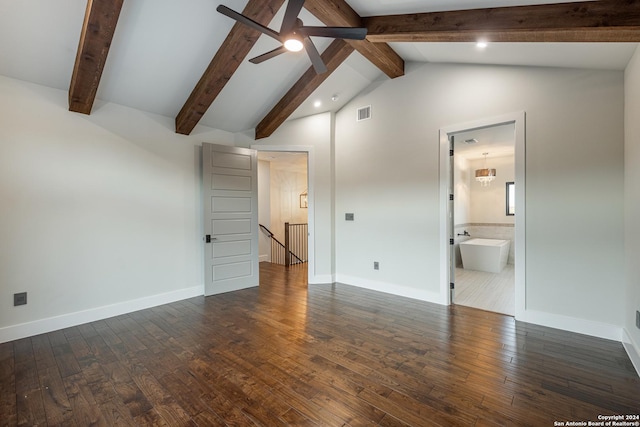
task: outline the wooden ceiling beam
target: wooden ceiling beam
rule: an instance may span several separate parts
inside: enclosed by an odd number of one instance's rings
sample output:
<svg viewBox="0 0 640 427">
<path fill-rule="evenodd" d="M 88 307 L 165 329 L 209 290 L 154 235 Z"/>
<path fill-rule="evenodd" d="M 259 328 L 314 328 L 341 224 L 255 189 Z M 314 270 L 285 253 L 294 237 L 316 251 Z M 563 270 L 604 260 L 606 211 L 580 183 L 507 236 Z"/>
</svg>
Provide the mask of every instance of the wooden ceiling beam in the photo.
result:
<svg viewBox="0 0 640 427">
<path fill-rule="evenodd" d="M 336 26 L 359 27 L 363 26 L 363 19 L 343 0 L 306 0 L 304 6 L 309 11 L 327 26 Z M 349 40 L 346 42 L 375 65 L 389 77 L 394 78 L 399 77 L 404 75 L 404 61 L 389 45 L 384 42 L 380 43 L 373 43 L 368 40 Z"/>
<path fill-rule="evenodd" d="M 388 42 L 475 42 L 481 40 L 493 42 L 640 42 L 640 0 L 601 0 L 580 2 L 493 8 L 413 14 L 367 17 L 362 20 L 368 31 L 367 40 L 377 43 Z"/>
<path fill-rule="evenodd" d="M 261 33 L 258 31 L 236 22 L 225 40 L 217 52 L 175 119 L 177 133 L 189 135 L 238 68 L 258 39 Z M 243 11 L 242 14 L 264 25 L 268 25 L 282 5 L 285 0 L 250 0 Z"/>
<path fill-rule="evenodd" d="M 323 61 L 327 67 L 328 71 L 322 74 L 317 74 L 312 66 L 304 74 L 255 128 L 256 139 L 264 138 L 269 136 L 316 90 L 349 56 L 354 50 L 353 46 L 340 39 L 336 39 L 321 55 Z"/>
<path fill-rule="evenodd" d="M 90 114 L 96 95 L 109 50 L 123 4 L 123 0 L 88 0 L 78 48 L 69 89 L 69 111 Z"/>
</svg>

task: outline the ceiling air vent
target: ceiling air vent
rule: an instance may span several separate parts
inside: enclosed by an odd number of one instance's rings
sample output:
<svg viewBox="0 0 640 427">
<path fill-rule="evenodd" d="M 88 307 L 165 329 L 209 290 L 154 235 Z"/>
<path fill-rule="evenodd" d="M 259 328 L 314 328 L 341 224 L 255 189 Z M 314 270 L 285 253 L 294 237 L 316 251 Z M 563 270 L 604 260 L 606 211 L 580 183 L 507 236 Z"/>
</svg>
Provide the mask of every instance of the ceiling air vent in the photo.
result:
<svg viewBox="0 0 640 427">
<path fill-rule="evenodd" d="M 359 108 L 358 107 L 357 114 L 357 121 L 361 121 L 366 120 L 371 118 L 371 105 Z"/>
</svg>

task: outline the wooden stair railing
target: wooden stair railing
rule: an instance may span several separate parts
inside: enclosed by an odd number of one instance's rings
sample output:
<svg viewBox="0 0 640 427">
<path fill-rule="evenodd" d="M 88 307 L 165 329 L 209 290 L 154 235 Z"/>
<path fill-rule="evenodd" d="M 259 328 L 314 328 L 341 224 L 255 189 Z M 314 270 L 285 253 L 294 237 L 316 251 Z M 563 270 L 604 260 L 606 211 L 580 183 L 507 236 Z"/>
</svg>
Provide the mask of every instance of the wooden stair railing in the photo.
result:
<svg viewBox="0 0 640 427">
<path fill-rule="evenodd" d="M 306 223 L 300 224 L 291 224 L 287 222 L 285 224 L 285 250 L 297 255 L 296 258 L 302 262 L 307 262 L 308 242 L 308 226 Z M 295 260 L 289 260 L 295 265 Z"/>
<path fill-rule="evenodd" d="M 274 263 L 289 266 L 293 264 L 299 264 L 307 262 L 301 258 L 286 247 L 286 245 L 279 241 L 271 231 L 265 226 L 259 223 L 259 226 L 271 241 L 271 262 Z"/>
</svg>

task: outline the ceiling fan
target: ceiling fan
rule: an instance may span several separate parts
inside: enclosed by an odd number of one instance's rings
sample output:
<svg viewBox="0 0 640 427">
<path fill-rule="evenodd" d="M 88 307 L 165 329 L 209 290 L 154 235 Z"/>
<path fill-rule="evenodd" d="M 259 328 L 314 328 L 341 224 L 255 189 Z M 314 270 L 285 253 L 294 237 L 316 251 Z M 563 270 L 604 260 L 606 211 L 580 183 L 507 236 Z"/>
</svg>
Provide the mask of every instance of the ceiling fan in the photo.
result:
<svg viewBox="0 0 640 427">
<path fill-rule="evenodd" d="M 296 52 L 305 49 L 317 74 L 321 74 L 328 71 L 317 49 L 311 40 L 309 36 L 327 37 L 331 38 L 361 40 L 365 39 L 367 32 L 367 28 L 341 27 L 330 27 L 304 26 L 298 16 L 304 4 L 304 0 L 289 0 L 287 6 L 282 24 L 279 33 L 223 5 L 217 6 L 217 11 L 235 20 L 279 41 L 282 45 L 277 48 L 249 60 L 251 63 L 257 64 L 288 51 Z"/>
</svg>

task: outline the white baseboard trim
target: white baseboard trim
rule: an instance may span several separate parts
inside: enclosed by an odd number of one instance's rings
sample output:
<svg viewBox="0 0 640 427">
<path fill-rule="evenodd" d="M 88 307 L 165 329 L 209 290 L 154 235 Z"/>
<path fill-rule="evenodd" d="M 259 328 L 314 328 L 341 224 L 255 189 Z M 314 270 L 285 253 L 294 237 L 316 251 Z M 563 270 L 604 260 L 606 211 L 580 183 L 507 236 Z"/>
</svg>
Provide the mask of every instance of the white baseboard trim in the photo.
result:
<svg viewBox="0 0 640 427">
<path fill-rule="evenodd" d="M 524 315 L 517 317 L 517 320 L 525 322 L 558 329 L 621 342 L 623 337 L 623 329 L 618 326 L 609 324 L 550 313 L 542 312 L 531 310 L 525 310 Z M 442 296 L 439 292 L 434 292 L 411 288 L 388 283 L 375 281 L 339 274 L 335 277 L 337 282 L 382 292 L 439 304 L 446 305 L 446 296 Z"/>
<path fill-rule="evenodd" d="M 435 292 L 388 283 L 344 275 L 337 274 L 336 277 L 336 282 L 381 292 L 390 294 L 438 304 L 446 304 L 439 292 Z"/>
<path fill-rule="evenodd" d="M 52 317 L 0 328 L 0 343 L 11 341 L 54 331 L 116 316 L 173 302 L 204 295 L 204 286 L 195 286 L 193 287 L 123 302 Z"/>
<path fill-rule="evenodd" d="M 309 279 L 309 283 L 310 285 L 323 284 L 330 284 L 335 282 L 335 276 L 330 274 L 326 275 L 317 275 L 313 276 Z"/>
<path fill-rule="evenodd" d="M 266 254 L 267 255 L 259 255 L 259 262 L 270 262 L 270 255 Z"/>
<path fill-rule="evenodd" d="M 623 329 L 623 336 L 622 343 L 636 371 L 639 377 L 640 375 L 640 347 L 633 339 L 626 329 Z"/>
<path fill-rule="evenodd" d="M 524 315 L 516 318 L 516 320 L 539 325 L 587 335 L 622 342 L 622 328 L 618 326 L 594 321 L 532 310 L 525 310 Z"/>
</svg>

